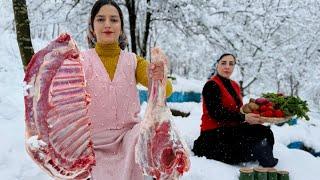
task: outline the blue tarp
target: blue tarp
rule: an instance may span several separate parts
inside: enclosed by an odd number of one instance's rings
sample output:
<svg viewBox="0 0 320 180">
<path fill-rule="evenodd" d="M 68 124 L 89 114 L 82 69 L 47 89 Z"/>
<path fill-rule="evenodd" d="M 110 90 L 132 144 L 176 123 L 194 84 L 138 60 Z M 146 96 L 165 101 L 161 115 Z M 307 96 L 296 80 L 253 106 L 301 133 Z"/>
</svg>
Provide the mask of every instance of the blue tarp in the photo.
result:
<svg viewBox="0 0 320 180">
<path fill-rule="evenodd" d="M 173 92 L 171 96 L 167 99 L 167 102 L 200 102 L 201 98 L 201 93 L 193 92 Z M 147 101 L 148 92 L 145 90 L 139 90 L 140 102 L 141 103 L 145 101 Z"/>
<path fill-rule="evenodd" d="M 300 141 L 294 141 L 287 145 L 288 148 L 293 149 L 298 149 L 306 151 L 317 157 L 320 157 L 320 152 L 317 152 L 315 151 L 311 148 L 306 147 L 304 144 L 304 142 Z M 288 125 L 293 126 L 297 124 L 297 118 L 293 118 L 289 121 L 285 123 L 290 124 Z"/>
</svg>

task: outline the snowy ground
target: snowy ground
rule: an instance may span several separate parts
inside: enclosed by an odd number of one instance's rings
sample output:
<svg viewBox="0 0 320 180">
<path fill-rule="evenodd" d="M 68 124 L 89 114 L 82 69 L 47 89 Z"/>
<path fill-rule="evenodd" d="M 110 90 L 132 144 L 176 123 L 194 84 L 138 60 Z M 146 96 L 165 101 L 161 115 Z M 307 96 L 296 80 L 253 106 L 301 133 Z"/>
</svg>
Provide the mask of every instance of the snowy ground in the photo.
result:
<svg viewBox="0 0 320 180">
<path fill-rule="evenodd" d="M 12 35 L 1 33 L 0 38 L 1 43 L 0 50 L 0 92 L 2 96 L 0 96 L 0 139 L 3 145 L 0 149 L 0 175 L 1 179 L 12 180 L 41 180 L 50 179 L 47 175 L 43 173 L 29 157 L 26 152 L 24 146 L 24 115 L 23 92 L 23 82 L 22 84 L 23 75 L 22 66 L 18 56 L 18 50 L 15 39 Z M 320 158 L 313 156 L 306 151 L 289 149 L 286 146 L 291 142 L 299 140 L 304 142 L 306 146 L 310 147 L 320 152 L 320 113 L 314 108 L 310 114 L 311 121 L 307 122 L 299 120 L 297 125 L 293 126 L 272 126 L 272 131 L 274 132 L 276 141 L 274 149 L 274 154 L 280 160 L 276 168 L 280 170 L 289 170 L 291 180 L 316 180 L 320 179 Z M 208 179 L 231 180 L 237 180 L 239 175 L 238 171 L 241 166 L 254 167 L 259 165 L 255 162 L 234 166 L 204 158 L 195 157 L 191 152 L 191 170 L 181 178 L 187 180 L 203 180 Z M 201 104 L 197 103 L 170 103 L 169 106 L 192 113 L 187 118 L 173 117 L 173 120 L 189 147 L 192 148 L 193 142 L 199 135 L 199 130 L 201 111 Z M 183 80 L 183 86 L 179 86 L 179 83 L 175 84 L 175 89 L 186 87 L 190 89 L 200 90 L 194 85 L 198 82 L 192 81 L 188 87 L 188 81 Z M 144 110 L 146 103 L 142 104 L 142 110 Z"/>
</svg>

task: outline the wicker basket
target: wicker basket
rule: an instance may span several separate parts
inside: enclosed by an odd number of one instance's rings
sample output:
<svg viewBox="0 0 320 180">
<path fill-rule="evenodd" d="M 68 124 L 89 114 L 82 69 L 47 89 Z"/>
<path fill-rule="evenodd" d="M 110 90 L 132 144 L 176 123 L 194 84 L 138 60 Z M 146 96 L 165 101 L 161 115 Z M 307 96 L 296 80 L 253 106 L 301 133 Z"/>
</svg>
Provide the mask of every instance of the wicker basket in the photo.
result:
<svg viewBox="0 0 320 180">
<path fill-rule="evenodd" d="M 293 116 L 281 117 L 282 118 L 274 117 L 264 117 L 262 116 L 259 118 L 263 119 L 264 122 L 275 124 L 283 123 L 289 121 L 292 117 Z"/>
<path fill-rule="evenodd" d="M 283 123 L 289 121 L 292 117 L 293 116 L 279 117 L 266 117 L 260 116 L 260 117 L 265 123 L 269 123 L 276 124 Z M 240 108 L 240 112 L 244 114 L 247 114 L 243 112 L 242 108 Z"/>
</svg>

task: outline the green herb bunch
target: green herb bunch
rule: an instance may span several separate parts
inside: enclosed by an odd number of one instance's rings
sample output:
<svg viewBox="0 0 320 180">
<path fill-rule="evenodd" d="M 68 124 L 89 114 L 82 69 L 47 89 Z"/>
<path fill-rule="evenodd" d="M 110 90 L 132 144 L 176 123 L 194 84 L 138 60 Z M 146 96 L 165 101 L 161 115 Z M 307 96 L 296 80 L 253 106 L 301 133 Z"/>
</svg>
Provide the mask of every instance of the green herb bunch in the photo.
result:
<svg viewBox="0 0 320 180">
<path fill-rule="evenodd" d="M 273 103 L 275 107 L 280 109 L 284 112 L 286 116 L 295 116 L 295 115 L 300 118 L 304 118 L 307 120 L 311 119 L 307 116 L 307 112 L 309 112 L 309 110 L 307 102 L 302 100 L 298 97 L 292 96 L 286 96 L 280 93 L 265 93 L 261 96 L 267 99 Z"/>
</svg>

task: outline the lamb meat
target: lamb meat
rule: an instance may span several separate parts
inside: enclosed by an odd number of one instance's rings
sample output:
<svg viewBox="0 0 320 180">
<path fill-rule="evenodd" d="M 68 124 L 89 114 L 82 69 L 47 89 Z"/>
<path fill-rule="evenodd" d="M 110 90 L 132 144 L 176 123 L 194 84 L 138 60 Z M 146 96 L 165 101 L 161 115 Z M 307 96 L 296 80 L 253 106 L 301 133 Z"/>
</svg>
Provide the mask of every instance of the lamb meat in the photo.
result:
<svg viewBox="0 0 320 180">
<path fill-rule="evenodd" d="M 90 130 L 91 121 L 87 115 L 90 98 L 85 89 L 86 85 L 79 51 L 73 39 L 67 34 L 62 34 L 55 40 L 50 42 L 48 46 L 41 50 L 33 56 L 27 68 L 24 81 L 26 82 L 25 108 L 26 140 L 26 150 L 31 157 L 43 170 L 56 179 L 86 179 L 90 177 L 91 168 L 95 163 L 95 158 Z"/>
<path fill-rule="evenodd" d="M 162 80 L 152 81 L 149 84 L 149 97 L 146 111 L 142 122 L 139 138 L 136 147 L 136 161 L 141 167 L 145 175 L 146 174 L 152 176 L 157 179 L 178 179 L 185 172 L 189 170 L 190 164 L 188 150 L 182 139 L 170 120 L 171 114 L 170 110 L 166 105 L 166 98 L 165 93 L 167 79 L 165 78 Z M 152 51 L 152 61 L 163 61 L 165 68 L 165 75 L 167 70 L 166 64 L 167 64 L 166 58 L 159 48 L 154 48 Z"/>
</svg>

